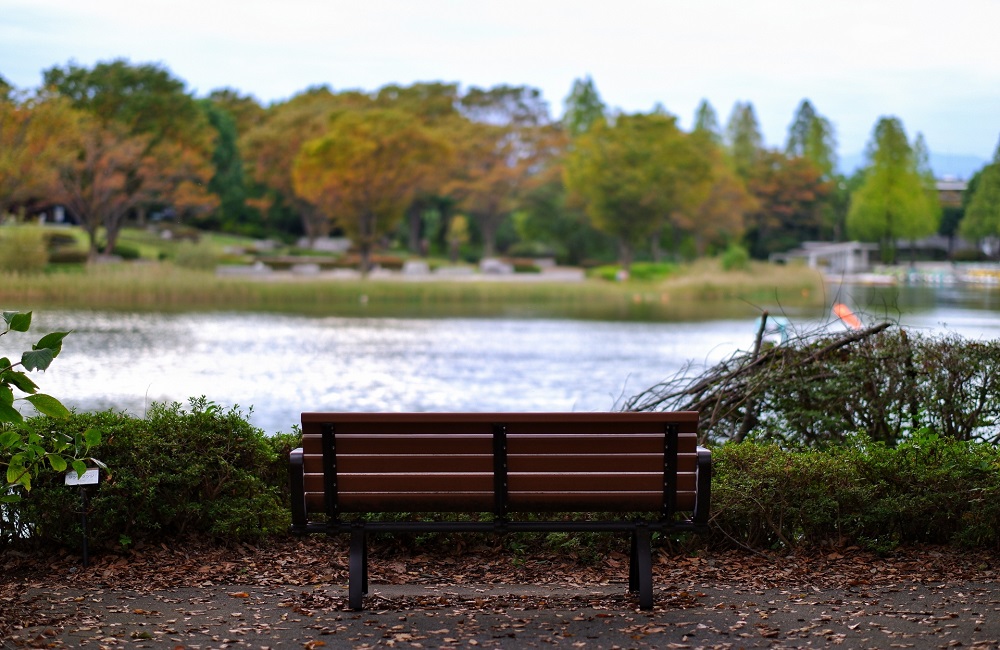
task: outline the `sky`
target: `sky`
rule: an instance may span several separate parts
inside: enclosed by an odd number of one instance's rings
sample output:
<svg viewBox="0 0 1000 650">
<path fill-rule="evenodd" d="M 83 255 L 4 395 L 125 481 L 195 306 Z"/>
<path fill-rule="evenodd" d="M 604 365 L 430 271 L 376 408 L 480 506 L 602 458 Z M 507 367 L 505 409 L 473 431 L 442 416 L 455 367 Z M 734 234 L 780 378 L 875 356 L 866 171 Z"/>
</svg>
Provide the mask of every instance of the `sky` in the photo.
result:
<svg viewBox="0 0 1000 650">
<path fill-rule="evenodd" d="M 0 0 L 0 74 L 20 90 L 39 87 L 43 70 L 72 62 L 87 67 L 117 58 L 163 65 L 199 97 L 224 86 L 253 96 L 265 104 L 282 101 L 314 85 L 373 91 L 387 84 L 441 81 L 470 86 L 526 85 L 541 89 L 554 118 L 560 117 L 573 80 L 590 75 L 607 106 L 626 112 L 648 112 L 660 103 L 688 130 L 699 102 L 707 98 L 725 125 L 735 101 L 752 102 L 768 146 L 783 147 L 796 108 L 805 97 L 835 125 L 841 157 L 860 154 L 880 116 L 900 117 L 911 139 L 922 132 L 932 153 L 991 159 L 1000 139 L 1000 0 L 684 0 L 361 0 Z"/>
</svg>

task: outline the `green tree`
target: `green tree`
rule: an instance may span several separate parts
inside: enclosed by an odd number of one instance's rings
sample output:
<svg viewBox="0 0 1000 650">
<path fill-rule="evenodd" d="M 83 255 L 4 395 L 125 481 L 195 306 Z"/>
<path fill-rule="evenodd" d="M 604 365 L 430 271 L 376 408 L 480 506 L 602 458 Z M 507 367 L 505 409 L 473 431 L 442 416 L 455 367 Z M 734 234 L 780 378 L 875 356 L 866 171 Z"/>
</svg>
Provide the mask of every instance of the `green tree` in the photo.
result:
<svg viewBox="0 0 1000 650">
<path fill-rule="evenodd" d="M 721 145 L 723 140 L 720 125 L 717 114 L 713 106 L 709 103 L 707 99 L 702 99 L 695 112 L 693 134 L 701 134 L 705 137 L 712 143 L 716 145 Z"/>
<path fill-rule="evenodd" d="M 847 218 L 848 236 L 863 240 L 881 242 L 884 261 L 896 263 L 896 239 L 915 239 L 932 234 L 937 231 L 936 209 L 929 199 L 923 181 L 917 168 L 917 161 L 900 119 L 893 117 L 882 117 L 877 123 L 866 149 L 867 164 L 864 170 L 862 184 L 852 196 Z"/>
<path fill-rule="evenodd" d="M 960 234 L 970 239 L 980 241 L 1000 237 L 1000 144 L 999 142 L 991 163 L 980 171 L 974 185 L 970 182 L 971 195 L 968 202 L 964 217 L 960 225 Z M 1000 247 L 994 246 L 994 256 L 1000 255 Z"/>
<path fill-rule="evenodd" d="M 562 120 L 563 126 L 569 133 L 571 137 L 575 137 L 587 131 L 600 119 L 604 118 L 607 109 L 598 92 L 592 79 L 589 75 L 581 79 L 574 80 L 571 90 L 564 103 L 565 108 Z"/>
<path fill-rule="evenodd" d="M 241 223 L 247 221 L 246 186 L 243 171 L 242 159 L 239 152 L 236 120 L 230 112 L 210 100 L 203 100 L 201 105 L 207 116 L 210 123 L 217 133 L 211 159 L 214 171 L 207 188 L 219 197 L 219 209 L 210 224 L 220 229 L 239 232 Z"/>
<path fill-rule="evenodd" d="M 378 240 L 397 226 L 421 182 L 447 154 L 448 146 L 411 115 L 397 110 L 372 109 L 367 111 L 348 112 L 334 118 L 324 136 L 305 143 L 295 160 L 292 171 L 296 192 L 335 219 L 354 241 L 360 251 L 362 274 L 370 270 L 370 254 Z"/>
<path fill-rule="evenodd" d="M 726 144 L 734 170 L 744 179 L 748 178 L 763 150 L 763 139 L 758 121 L 753 106 L 750 102 L 736 102 L 730 115 L 726 128 Z"/>
<path fill-rule="evenodd" d="M 789 127 L 785 150 L 786 154 L 807 159 L 820 169 L 826 179 L 833 179 L 837 165 L 836 138 L 834 128 L 828 119 L 818 114 L 808 99 L 803 99 L 798 108 L 792 123 Z"/>
<path fill-rule="evenodd" d="M 655 114 L 620 115 L 613 125 L 601 120 L 588 132 L 580 136 L 567 156 L 564 171 L 566 188 L 581 198 L 587 212 L 596 228 L 617 238 L 620 246 L 622 267 L 630 268 L 636 248 L 652 242 L 675 213 L 689 208 L 699 187 L 709 179 L 709 163 L 689 136 L 678 130 L 674 117 Z"/>
</svg>

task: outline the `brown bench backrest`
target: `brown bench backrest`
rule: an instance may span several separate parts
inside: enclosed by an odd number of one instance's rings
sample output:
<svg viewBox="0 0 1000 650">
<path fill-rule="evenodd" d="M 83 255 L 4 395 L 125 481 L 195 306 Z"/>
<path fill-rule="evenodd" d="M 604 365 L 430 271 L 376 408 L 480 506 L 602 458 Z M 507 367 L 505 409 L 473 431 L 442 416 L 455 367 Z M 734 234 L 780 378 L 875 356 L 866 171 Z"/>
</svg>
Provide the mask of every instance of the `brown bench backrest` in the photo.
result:
<svg viewBox="0 0 1000 650">
<path fill-rule="evenodd" d="M 505 480 L 505 509 L 510 512 L 658 512 L 663 510 L 667 483 L 665 447 L 669 427 L 677 430 L 676 510 L 693 511 L 696 497 L 697 413 L 302 413 L 305 506 L 308 512 L 324 513 L 326 481 L 323 453 L 323 428 L 332 430 L 336 459 L 336 501 L 337 513 L 392 512 L 494 512 L 500 472 Z M 498 457 L 507 461 L 498 469 Z"/>
</svg>

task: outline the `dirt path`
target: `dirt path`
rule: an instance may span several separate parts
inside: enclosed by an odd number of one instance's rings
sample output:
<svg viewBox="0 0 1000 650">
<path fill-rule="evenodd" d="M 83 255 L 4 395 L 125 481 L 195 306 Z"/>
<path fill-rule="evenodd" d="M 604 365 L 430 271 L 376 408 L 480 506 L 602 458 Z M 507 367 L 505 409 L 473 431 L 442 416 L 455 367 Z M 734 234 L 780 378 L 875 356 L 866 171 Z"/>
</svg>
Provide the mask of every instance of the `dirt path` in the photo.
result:
<svg viewBox="0 0 1000 650">
<path fill-rule="evenodd" d="M 372 548 L 372 584 L 364 612 L 347 611 L 345 552 L 341 540 L 285 540 L 266 547 L 217 547 L 192 544 L 138 549 L 128 556 L 102 555 L 84 570 L 70 554 L 53 558 L 9 554 L 1 556 L 0 647 L 183 648 L 455 647 L 734 648 L 767 647 L 923 648 L 1000 648 L 1000 590 L 997 555 L 923 548 L 880 557 L 851 548 L 819 554 L 700 553 L 698 557 L 658 554 L 655 609 L 639 612 L 635 598 L 625 593 L 627 559 L 614 552 L 595 565 L 554 554 L 527 560 L 487 547 L 440 553 L 407 553 L 392 545 Z"/>
</svg>

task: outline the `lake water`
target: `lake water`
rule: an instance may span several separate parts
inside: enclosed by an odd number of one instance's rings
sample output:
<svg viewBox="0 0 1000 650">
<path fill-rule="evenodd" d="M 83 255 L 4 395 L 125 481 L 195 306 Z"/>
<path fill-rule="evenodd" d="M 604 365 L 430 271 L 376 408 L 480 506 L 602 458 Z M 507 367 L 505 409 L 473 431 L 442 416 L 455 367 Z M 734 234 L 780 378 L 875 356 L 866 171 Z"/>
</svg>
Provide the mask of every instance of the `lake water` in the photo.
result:
<svg viewBox="0 0 1000 650">
<path fill-rule="evenodd" d="M 291 430 L 302 411 L 602 411 L 693 364 L 693 372 L 752 347 L 756 329 L 752 319 L 645 323 L 535 319 L 306 317 L 255 313 L 150 314 L 37 310 L 31 335 L 10 335 L 3 348 L 8 356 L 50 330 L 74 330 L 48 372 L 34 376 L 43 391 L 59 397 L 68 405 L 87 410 L 113 408 L 141 415 L 150 403 L 180 401 L 202 395 L 223 406 L 252 407 L 251 421 L 268 433 Z M 954 332 L 971 338 L 1000 339 L 1000 291 L 981 289 L 872 289 L 856 287 L 839 290 L 835 295 L 871 320 L 887 317 L 913 329 L 933 333 Z M 804 331 L 831 320 L 826 314 L 801 315 L 791 320 Z"/>
</svg>

